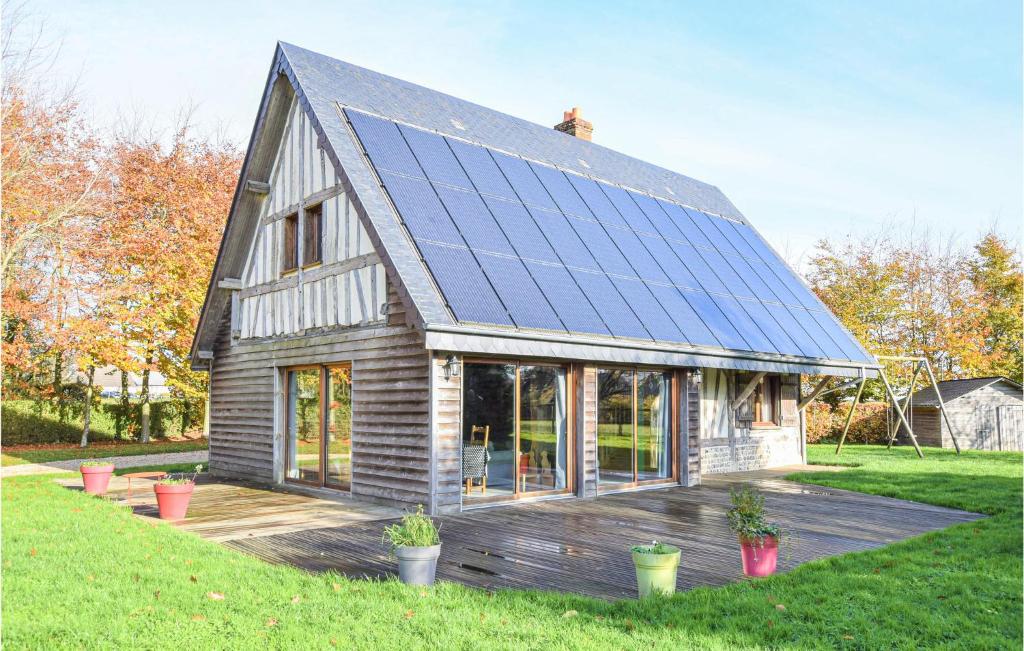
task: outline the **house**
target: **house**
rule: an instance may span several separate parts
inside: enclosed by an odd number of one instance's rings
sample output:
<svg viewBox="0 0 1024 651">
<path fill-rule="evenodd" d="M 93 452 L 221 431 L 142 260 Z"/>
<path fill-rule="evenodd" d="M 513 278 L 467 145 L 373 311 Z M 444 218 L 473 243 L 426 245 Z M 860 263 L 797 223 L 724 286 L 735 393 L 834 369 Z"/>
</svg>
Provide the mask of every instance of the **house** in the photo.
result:
<svg viewBox="0 0 1024 651">
<path fill-rule="evenodd" d="M 999 376 L 941 381 L 937 385 L 948 417 L 960 446 L 966 449 L 1021 451 L 1024 438 L 1024 397 L 1021 385 L 1007 378 Z M 920 444 L 939 447 L 954 447 L 949 427 L 940 416 L 938 397 L 933 387 L 929 386 L 914 393 L 911 399 L 908 417 L 914 433 Z M 905 428 L 900 427 L 900 437 L 904 436 Z"/>
<path fill-rule="evenodd" d="M 210 373 L 210 468 L 215 475 L 344 491 L 356 497 L 400 505 L 423 504 L 432 514 L 538 497 L 595 497 L 604 492 L 699 484 L 702 474 L 801 462 L 804 450 L 800 390 L 801 375 L 873 377 L 879 365 L 842 326 L 718 188 L 591 143 L 592 126 L 574 108 L 554 130 L 284 43 L 277 47 L 194 341 L 190 363 Z"/>
</svg>

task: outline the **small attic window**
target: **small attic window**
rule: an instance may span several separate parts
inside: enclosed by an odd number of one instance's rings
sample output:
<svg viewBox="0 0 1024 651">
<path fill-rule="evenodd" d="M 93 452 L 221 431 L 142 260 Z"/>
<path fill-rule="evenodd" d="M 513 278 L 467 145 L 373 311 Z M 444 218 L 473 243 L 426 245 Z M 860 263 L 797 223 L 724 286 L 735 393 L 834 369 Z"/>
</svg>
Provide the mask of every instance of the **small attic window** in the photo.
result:
<svg viewBox="0 0 1024 651">
<path fill-rule="evenodd" d="M 294 213 L 286 217 L 283 221 L 283 230 L 281 264 L 281 272 L 283 273 L 296 269 L 298 265 L 298 249 L 297 242 L 298 214 Z"/>
<path fill-rule="evenodd" d="M 450 122 L 453 127 L 460 130 L 464 130 L 466 129 L 462 122 L 454 118 L 450 118 Z"/>
</svg>

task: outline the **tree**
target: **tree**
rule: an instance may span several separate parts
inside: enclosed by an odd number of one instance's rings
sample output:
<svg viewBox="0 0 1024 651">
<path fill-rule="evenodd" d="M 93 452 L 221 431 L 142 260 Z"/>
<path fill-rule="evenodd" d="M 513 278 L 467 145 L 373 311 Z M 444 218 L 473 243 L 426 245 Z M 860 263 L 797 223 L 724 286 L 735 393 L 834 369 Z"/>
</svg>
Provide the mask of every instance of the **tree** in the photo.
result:
<svg viewBox="0 0 1024 651">
<path fill-rule="evenodd" d="M 1021 383 L 1024 376 L 1022 365 L 1022 340 L 1024 333 L 1024 276 L 1021 269 L 1020 254 L 1006 241 L 990 230 L 974 247 L 974 254 L 968 262 L 969 278 L 974 290 L 975 305 L 981 312 L 981 320 L 985 327 L 982 339 L 982 351 L 990 360 L 988 370 L 990 374 L 1003 375 Z"/>
</svg>

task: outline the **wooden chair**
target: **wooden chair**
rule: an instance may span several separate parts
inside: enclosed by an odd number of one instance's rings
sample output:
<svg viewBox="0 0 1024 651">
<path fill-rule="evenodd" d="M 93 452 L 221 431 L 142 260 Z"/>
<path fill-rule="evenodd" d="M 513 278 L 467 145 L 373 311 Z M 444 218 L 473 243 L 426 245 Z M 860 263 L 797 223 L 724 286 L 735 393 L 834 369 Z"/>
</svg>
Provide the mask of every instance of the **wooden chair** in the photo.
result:
<svg viewBox="0 0 1024 651">
<path fill-rule="evenodd" d="M 481 479 L 480 485 L 482 494 L 486 496 L 487 466 L 490 455 L 488 448 L 489 438 L 489 425 L 482 426 L 472 425 L 470 435 L 469 442 L 464 444 L 462 457 L 463 473 L 463 479 L 466 485 L 466 495 L 472 494 L 473 481 L 476 477 Z M 482 442 L 477 444 L 477 434 L 482 434 Z"/>
</svg>

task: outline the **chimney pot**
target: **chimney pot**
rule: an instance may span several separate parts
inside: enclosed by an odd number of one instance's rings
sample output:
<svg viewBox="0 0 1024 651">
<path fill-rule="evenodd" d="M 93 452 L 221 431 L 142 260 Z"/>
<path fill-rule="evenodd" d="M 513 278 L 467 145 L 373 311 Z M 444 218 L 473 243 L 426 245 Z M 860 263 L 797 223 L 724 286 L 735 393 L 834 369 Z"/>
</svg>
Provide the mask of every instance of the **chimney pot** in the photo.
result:
<svg viewBox="0 0 1024 651">
<path fill-rule="evenodd" d="M 574 107 L 569 111 L 563 111 L 563 122 L 553 127 L 557 130 L 582 139 L 588 141 L 592 141 L 592 135 L 593 127 L 592 123 L 582 118 L 582 110 L 578 107 Z"/>
</svg>

